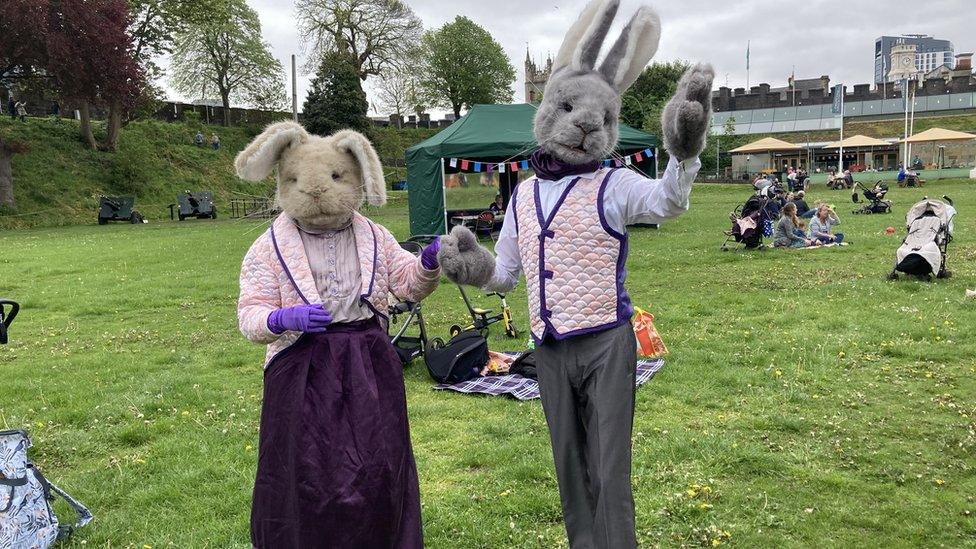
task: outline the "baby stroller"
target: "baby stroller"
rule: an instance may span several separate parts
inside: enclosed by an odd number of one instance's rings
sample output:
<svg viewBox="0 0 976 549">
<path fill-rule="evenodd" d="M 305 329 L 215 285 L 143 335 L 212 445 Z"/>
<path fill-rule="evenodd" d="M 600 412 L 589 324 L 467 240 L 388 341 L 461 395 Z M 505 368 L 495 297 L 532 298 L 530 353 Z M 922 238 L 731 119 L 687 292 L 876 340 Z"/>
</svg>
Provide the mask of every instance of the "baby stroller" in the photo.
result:
<svg viewBox="0 0 976 549">
<path fill-rule="evenodd" d="M 20 307 L 18 303 L 10 300 L 0 298 L 0 344 L 8 344 L 8 330 L 10 325 L 18 314 Z M 8 305 L 10 308 L 9 313 L 6 308 Z"/>
<path fill-rule="evenodd" d="M 859 203 L 859 199 L 856 188 L 861 187 L 864 198 L 871 202 L 864 205 L 861 208 L 851 211 L 855 214 L 869 214 L 890 213 L 892 202 L 884 198 L 889 189 L 880 179 L 876 184 L 874 188 L 869 189 L 865 187 L 860 183 L 855 183 L 855 187 L 852 193 L 851 198 L 855 204 Z"/>
<path fill-rule="evenodd" d="M 925 198 L 911 207 L 906 217 L 907 235 L 896 252 L 896 265 L 889 275 L 889 279 L 897 279 L 900 272 L 918 277 L 930 279 L 933 274 L 938 278 L 948 278 L 951 273 L 946 269 L 947 247 L 953 236 L 955 209 L 951 200 L 944 195 L 942 201 Z"/>
<path fill-rule="evenodd" d="M 724 233 L 727 237 L 721 248 L 722 252 L 730 249 L 728 244 L 731 240 L 743 244 L 744 248 L 751 249 L 761 248 L 763 244 L 763 237 L 771 235 L 775 214 L 773 202 L 777 192 L 773 185 L 759 191 L 729 215 L 732 226 L 730 230 Z"/>
<path fill-rule="evenodd" d="M 395 329 L 395 333 L 391 337 L 391 341 L 404 366 L 423 355 L 427 346 L 427 332 L 421 303 L 400 300 L 391 295 L 393 301 L 388 305 L 389 329 Z M 421 254 L 423 247 L 418 240 L 412 239 L 400 243 L 401 247 L 417 256 Z M 416 322 L 418 331 L 418 335 L 407 335 L 408 329 Z M 425 237 L 416 237 L 420 240 Z"/>
</svg>

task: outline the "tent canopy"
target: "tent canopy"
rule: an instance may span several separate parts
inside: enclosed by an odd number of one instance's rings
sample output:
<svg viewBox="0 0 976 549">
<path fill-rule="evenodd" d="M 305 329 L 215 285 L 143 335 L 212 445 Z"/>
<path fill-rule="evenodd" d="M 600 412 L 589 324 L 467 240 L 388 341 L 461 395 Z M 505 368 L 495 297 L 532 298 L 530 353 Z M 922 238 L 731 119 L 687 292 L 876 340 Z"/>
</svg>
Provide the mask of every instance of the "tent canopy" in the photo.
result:
<svg viewBox="0 0 976 549">
<path fill-rule="evenodd" d="M 976 135 L 957 131 L 940 128 L 933 128 L 911 136 L 906 140 L 901 140 L 911 143 L 946 141 L 967 140 L 976 139 Z"/>
<path fill-rule="evenodd" d="M 407 179 L 411 234 L 442 234 L 446 233 L 445 204 L 442 158 L 459 158 L 491 162 L 514 161 L 528 158 L 536 147 L 532 124 L 537 107 L 527 104 L 506 105 L 474 105 L 469 112 L 453 124 L 430 138 L 406 150 Z M 620 123 L 617 151 L 627 154 L 634 151 L 656 147 L 658 142 L 655 137 Z"/>
<path fill-rule="evenodd" d="M 823 147 L 825 149 L 834 149 L 839 148 L 842 146 L 846 149 L 861 147 L 885 147 L 892 146 L 892 143 L 862 135 L 856 135 L 844 139 L 843 141 L 838 141 L 828 144 Z"/>
<path fill-rule="evenodd" d="M 801 146 L 786 142 L 775 138 L 767 137 L 745 145 L 736 148 L 729 151 L 731 153 L 754 153 L 776 151 L 790 151 L 803 149 Z"/>
</svg>

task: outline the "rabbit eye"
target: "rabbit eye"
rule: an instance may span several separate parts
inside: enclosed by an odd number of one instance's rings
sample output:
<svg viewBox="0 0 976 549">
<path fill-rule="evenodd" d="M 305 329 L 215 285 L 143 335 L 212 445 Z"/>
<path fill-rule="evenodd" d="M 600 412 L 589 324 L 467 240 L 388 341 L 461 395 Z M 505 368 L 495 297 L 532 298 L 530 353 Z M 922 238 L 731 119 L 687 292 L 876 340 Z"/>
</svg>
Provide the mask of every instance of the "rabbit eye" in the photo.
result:
<svg viewBox="0 0 976 549">
<path fill-rule="evenodd" d="M 333 172 L 331 175 L 332 179 L 335 181 L 337 181 L 341 179 L 341 174 L 340 174 L 337 172 Z"/>
<path fill-rule="evenodd" d="M 561 107 L 564 111 L 568 112 L 572 112 L 573 108 L 571 104 L 567 102 L 562 102 Z"/>
</svg>

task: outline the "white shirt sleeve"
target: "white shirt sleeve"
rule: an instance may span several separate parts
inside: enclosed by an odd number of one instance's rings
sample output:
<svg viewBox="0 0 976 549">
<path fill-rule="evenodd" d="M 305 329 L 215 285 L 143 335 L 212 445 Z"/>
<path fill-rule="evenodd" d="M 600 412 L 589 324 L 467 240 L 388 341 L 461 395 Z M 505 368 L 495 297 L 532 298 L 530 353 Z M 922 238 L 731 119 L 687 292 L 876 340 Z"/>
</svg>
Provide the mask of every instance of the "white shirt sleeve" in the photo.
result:
<svg viewBox="0 0 976 549">
<path fill-rule="evenodd" d="M 519 251 L 517 228 L 514 203 L 510 203 L 508 212 L 504 219 L 503 224 L 495 245 L 495 269 L 492 279 L 485 285 L 484 290 L 506 293 L 510 291 L 516 287 L 522 271 L 521 259 Z"/>
<path fill-rule="evenodd" d="M 656 180 L 647 178 L 632 170 L 626 169 L 616 170 L 607 185 L 604 200 L 604 211 L 609 225 L 618 232 L 625 233 L 627 225 L 638 223 L 660 223 L 676 217 L 687 211 L 693 182 L 702 164 L 698 157 L 680 162 L 671 156 L 662 178 Z"/>
</svg>

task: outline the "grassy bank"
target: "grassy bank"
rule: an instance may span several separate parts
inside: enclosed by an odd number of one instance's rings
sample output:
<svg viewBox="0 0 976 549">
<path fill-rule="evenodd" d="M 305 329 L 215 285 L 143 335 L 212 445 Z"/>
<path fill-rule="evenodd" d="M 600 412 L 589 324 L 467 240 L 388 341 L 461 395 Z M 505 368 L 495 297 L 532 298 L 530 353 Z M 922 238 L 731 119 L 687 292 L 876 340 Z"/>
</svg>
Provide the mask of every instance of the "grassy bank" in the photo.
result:
<svg viewBox="0 0 976 549">
<path fill-rule="evenodd" d="M 976 545 L 976 383 L 975 301 L 963 298 L 965 287 L 976 287 L 976 186 L 961 181 L 936 183 L 924 189 L 892 189 L 894 215 L 853 216 L 842 206 L 845 193 L 814 189 L 807 200 L 835 196 L 850 246 L 831 249 L 720 253 L 728 212 L 747 197 L 741 187 L 710 185 L 695 188 L 689 213 L 659 229 L 632 232 L 629 287 L 636 304 L 649 307 L 671 352 L 666 368 L 638 393 L 634 443 L 634 480 L 640 546 L 845 547 L 956 547 Z M 0 349 L 0 428 L 30 427 L 35 439 L 34 457 L 49 476 L 93 508 L 97 520 L 67 544 L 71 547 L 247 547 L 250 494 L 255 472 L 263 348 L 246 342 L 237 331 L 235 309 L 240 259 L 264 227 L 259 223 L 222 220 L 0 232 L 0 293 L 24 302 L 9 345 Z M 432 548 L 566 547 L 545 422 L 539 403 L 434 392 L 422 364 L 406 369 L 409 411 L 420 476 L 426 541 Z M 949 256 L 954 278 L 933 283 L 884 280 L 903 234 L 903 213 L 918 197 L 946 193 L 955 198 L 960 214 Z M 432 334 L 442 335 L 465 314 L 457 289 L 445 283 L 424 303 Z M 402 237 L 408 232 L 405 205 L 378 210 L 373 217 Z M 526 325 L 525 292 L 521 288 L 510 296 L 517 324 Z M 492 329 L 491 347 L 500 350 L 524 346 Z M 477 303 L 497 307 L 497 300 L 474 293 Z M 899 229 L 896 237 L 883 234 L 889 224 Z"/>
</svg>

